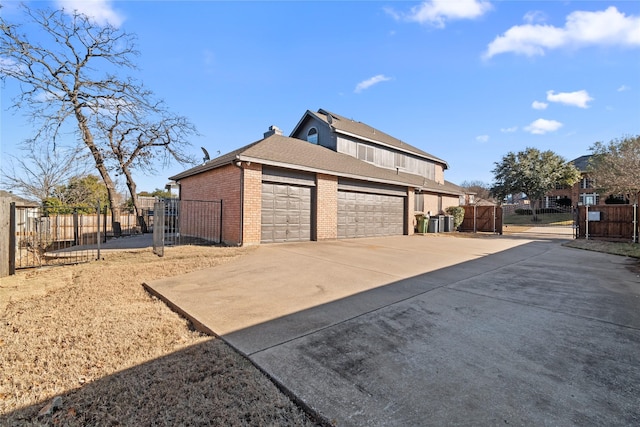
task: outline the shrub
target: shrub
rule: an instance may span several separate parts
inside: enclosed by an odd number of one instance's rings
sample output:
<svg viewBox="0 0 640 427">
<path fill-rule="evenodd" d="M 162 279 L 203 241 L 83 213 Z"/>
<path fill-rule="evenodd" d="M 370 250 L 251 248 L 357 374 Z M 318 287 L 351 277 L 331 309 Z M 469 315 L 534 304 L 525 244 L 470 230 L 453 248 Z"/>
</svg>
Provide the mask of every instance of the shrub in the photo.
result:
<svg viewBox="0 0 640 427">
<path fill-rule="evenodd" d="M 453 216 L 454 218 L 454 229 L 458 228 L 462 223 L 464 219 L 464 215 L 465 213 L 464 208 L 460 206 L 450 206 L 445 209 L 446 213 Z"/>
</svg>

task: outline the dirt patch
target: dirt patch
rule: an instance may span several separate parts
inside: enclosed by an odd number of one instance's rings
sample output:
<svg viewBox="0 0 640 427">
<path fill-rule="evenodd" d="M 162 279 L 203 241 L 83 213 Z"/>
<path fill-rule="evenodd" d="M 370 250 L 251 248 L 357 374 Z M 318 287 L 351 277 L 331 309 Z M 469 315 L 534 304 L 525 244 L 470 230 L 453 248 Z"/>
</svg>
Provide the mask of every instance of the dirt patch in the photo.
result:
<svg viewBox="0 0 640 427">
<path fill-rule="evenodd" d="M 140 283 L 218 265 L 245 254 L 252 249 L 184 246 L 166 249 L 164 258 L 155 257 L 151 249 L 108 253 L 103 261 L 77 265 L 19 272 L 16 276 L 1 279 L 0 292 L 0 425 L 253 425 L 313 425 L 313 421 L 247 360 L 237 354 L 220 340 L 193 331 L 188 323 L 162 303 L 145 292 Z M 57 395 L 56 404 L 45 407 Z"/>
</svg>

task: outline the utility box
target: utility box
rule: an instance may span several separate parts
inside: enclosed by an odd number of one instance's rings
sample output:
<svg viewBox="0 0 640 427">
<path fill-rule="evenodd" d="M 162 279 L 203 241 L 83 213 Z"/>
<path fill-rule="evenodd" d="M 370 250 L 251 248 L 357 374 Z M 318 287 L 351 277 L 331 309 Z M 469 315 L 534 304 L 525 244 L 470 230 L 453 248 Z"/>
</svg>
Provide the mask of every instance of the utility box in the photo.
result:
<svg viewBox="0 0 640 427">
<path fill-rule="evenodd" d="M 439 218 L 437 217 L 431 217 L 430 219 L 429 217 L 428 230 L 426 230 L 430 233 L 438 233 L 439 231 Z"/>
<path fill-rule="evenodd" d="M 419 233 L 425 233 L 427 232 L 428 224 L 428 219 L 426 216 L 422 215 L 416 215 L 417 227 L 418 234 Z"/>
<path fill-rule="evenodd" d="M 444 232 L 453 232 L 454 230 L 454 217 L 451 215 L 445 215 L 444 220 Z"/>
</svg>

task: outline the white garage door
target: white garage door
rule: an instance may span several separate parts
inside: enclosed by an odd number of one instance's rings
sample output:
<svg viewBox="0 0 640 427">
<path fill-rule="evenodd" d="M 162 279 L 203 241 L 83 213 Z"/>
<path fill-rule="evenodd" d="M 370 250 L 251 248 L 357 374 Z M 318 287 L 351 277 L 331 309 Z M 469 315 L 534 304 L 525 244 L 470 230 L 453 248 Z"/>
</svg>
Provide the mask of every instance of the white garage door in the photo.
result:
<svg viewBox="0 0 640 427">
<path fill-rule="evenodd" d="M 274 183 L 262 183 L 262 211 L 261 242 L 266 243 L 272 242 L 305 241 L 311 240 L 311 187 Z"/>
<path fill-rule="evenodd" d="M 368 237 L 394 235 L 402 235 L 404 231 L 404 197 L 398 196 L 342 191 L 338 191 L 338 238 Z"/>
</svg>

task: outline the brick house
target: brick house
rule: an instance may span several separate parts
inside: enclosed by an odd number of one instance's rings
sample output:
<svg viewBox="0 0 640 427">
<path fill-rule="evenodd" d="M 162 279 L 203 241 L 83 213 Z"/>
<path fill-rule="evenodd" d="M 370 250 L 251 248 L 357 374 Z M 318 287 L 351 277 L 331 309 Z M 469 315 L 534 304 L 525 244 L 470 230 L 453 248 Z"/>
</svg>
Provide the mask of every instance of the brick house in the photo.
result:
<svg viewBox="0 0 640 427">
<path fill-rule="evenodd" d="M 414 234 L 415 213 L 430 211 L 435 214 L 450 206 L 458 206 L 463 189 L 444 180 L 444 172 L 448 167 L 446 162 L 369 126 L 323 110 L 306 112 L 288 138 L 273 125 L 262 139 L 171 177 L 180 186 L 180 200 L 223 200 L 222 241 L 228 244 L 250 244 L 391 235 Z"/>
<path fill-rule="evenodd" d="M 570 187 L 566 186 L 560 186 L 546 195 L 544 200 L 543 207 L 569 206 L 598 205 L 604 202 L 604 198 L 596 190 L 594 180 L 589 177 L 588 170 L 588 166 L 592 155 L 585 155 L 575 159 L 570 162 L 579 170 L 581 175 L 580 180 Z"/>
</svg>

